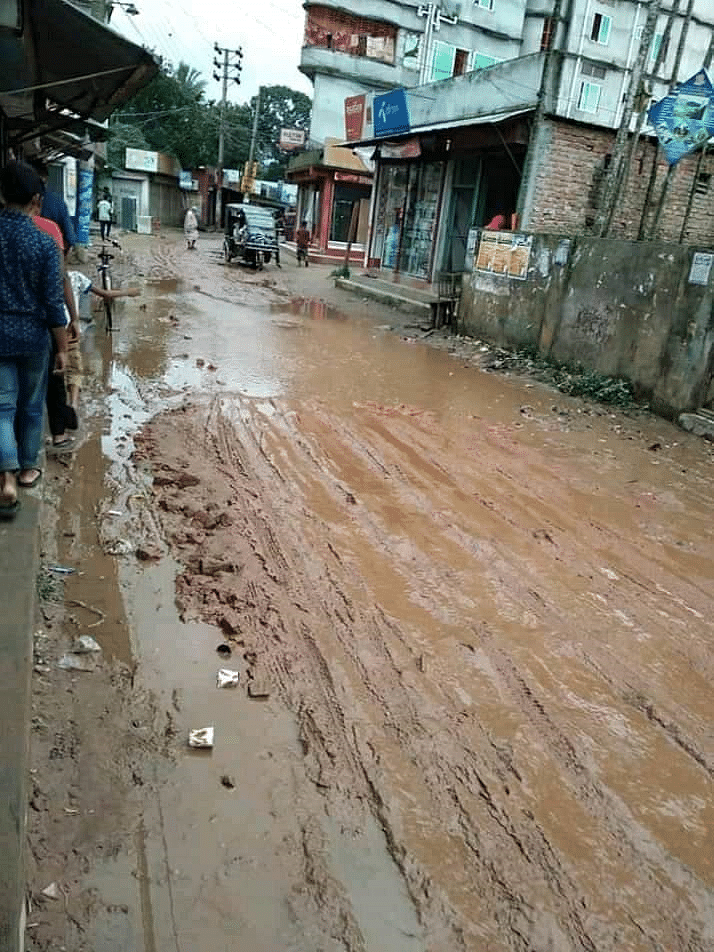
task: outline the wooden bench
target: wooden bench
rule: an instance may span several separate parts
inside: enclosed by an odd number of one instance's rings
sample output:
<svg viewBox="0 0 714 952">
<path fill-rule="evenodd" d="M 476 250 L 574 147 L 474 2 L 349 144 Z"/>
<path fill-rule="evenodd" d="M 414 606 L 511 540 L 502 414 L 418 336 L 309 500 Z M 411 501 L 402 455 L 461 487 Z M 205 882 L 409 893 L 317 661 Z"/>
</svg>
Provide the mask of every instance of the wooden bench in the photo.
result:
<svg viewBox="0 0 714 952">
<path fill-rule="evenodd" d="M 455 330 L 457 325 L 458 307 L 462 289 L 462 272 L 448 272 L 442 271 L 437 274 L 436 286 L 437 292 L 437 300 L 432 303 L 432 327 L 437 328 L 445 326 Z"/>
</svg>

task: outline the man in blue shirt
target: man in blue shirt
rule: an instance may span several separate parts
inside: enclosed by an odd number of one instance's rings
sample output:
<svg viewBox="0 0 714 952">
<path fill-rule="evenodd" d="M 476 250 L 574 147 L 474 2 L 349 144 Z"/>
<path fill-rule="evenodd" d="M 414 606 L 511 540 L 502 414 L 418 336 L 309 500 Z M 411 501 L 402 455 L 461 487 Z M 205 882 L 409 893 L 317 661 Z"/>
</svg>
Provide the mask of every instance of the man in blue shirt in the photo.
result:
<svg viewBox="0 0 714 952">
<path fill-rule="evenodd" d="M 74 226 L 63 198 L 54 192 L 46 188 L 49 172 L 48 166 L 40 160 L 34 160 L 31 164 L 40 177 L 45 187 L 40 214 L 54 222 L 59 226 L 63 237 L 65 255 L 76 243 L 76 236 Z"/>
<path fill-rule="evenodd" d="M 12 518 L 19 507 L 17 489 L 34 485 L 41 476 L 38 461 L 42 444 L 49 350 L 50 332 L 54 337 L 57 349 L 53 372 L 64 373 L 68 344 L 65 323 L 63 281 L 60 253 L 53 240 L 35 226 L 30 216 L 37 213 L 44 188 L 42 181 L 34 170 L 22 162 L 12 161 L 0 171 L 0 189 L 6 204 L 0 213 L 0 518 Z"/>
</svg>

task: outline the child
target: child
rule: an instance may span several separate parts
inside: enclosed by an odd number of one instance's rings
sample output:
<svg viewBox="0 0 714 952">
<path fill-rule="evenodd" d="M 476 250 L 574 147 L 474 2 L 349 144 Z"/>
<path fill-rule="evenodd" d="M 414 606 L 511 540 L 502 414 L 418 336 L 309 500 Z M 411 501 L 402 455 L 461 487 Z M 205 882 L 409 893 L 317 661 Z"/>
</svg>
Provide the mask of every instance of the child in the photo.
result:
<svg viewBox="0 0 714 952">
<path fill-rule="evenodd" d="M 79 313 L 81 296 L 91 292 L 98 297 L 104 300 L 122 297 L 137 297 L 140 292 L 138 288 L 117 289 L 107 290 L 94 286 L 91 280 L 85 275 L 78 271 L 68 271 L 68 276 L 74 298 L 76 312 Z M 67 365 L 65 375 L 68 405 L 76 412 L 80 390 L 83 368 L 79 340 L 79 334 L 73 336 L 69 343 Z M 53 440 L 54 445 L 64 445 L 70 442 L 70 438 L 62 435 L 64 443 Z"/>
<path fill-rule="evenodd" d="M 307 224 L 307 220 L 303 219 L 301 222 L 301 226 L 296 233 L 297 255 L 297 264 L 300 265 L 301 260 L 305 260 L 305 266 L 308 267 L 308 250 L 311 236 Z"/>
</svg>

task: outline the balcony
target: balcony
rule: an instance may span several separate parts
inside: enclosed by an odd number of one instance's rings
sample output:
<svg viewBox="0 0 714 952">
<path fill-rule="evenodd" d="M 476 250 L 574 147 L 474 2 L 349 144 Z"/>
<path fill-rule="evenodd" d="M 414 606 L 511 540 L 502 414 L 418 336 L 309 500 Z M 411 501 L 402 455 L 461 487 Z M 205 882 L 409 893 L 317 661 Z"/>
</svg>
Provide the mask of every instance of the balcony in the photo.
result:
<svg viewBox="0 0 714 952">
<path fill-rule="evenodd" d="M 313 81 L 315 73 L 353 80 L 363 85 L 386 89 L 406 85 L 415 85 L 415 72 L 402 67 L 388 64 L 365 56 L 353 55 L 342 51 L 316 46 L 302 46 L 299 70 Z"/>
</svg>

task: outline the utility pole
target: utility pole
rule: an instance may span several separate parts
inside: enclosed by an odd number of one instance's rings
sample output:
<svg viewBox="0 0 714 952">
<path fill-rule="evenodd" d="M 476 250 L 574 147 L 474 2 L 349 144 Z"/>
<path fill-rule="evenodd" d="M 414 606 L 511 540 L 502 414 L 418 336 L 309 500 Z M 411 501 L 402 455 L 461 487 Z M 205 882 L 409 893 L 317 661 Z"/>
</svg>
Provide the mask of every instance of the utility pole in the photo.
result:
<svg viewBox="0 0 714 952">
<path fill-rule="evenodd" d="M 631 71 L 629 84 L 625 98 L 621 120 L 613 146 L 611 163 L 605 183 L 604 191 L 595 225 L 595 232 L 600 237 L 607 237 L 622 189 L 626 183 L 628 170 L 646 113 L 644 100 L 644 87 L 645 65 L 651 49 L 660 10 L 659 0 L 649 0 L 645 22 L 641 35 L 639 48 Z M 630 136 L 630 126 L 633 115 L 639 106 L 640 116 L 635 134 Z M 661 43 L 659 54 L 663 52 L 663 43 Z"/>
<path fill-rule="evenodd" d="M 255 108 L 249 152 L 249 156 L 244 168 L 244 174 L 241 183 L 241 190 L 244 194 L 244 200 L 249 200 L 246 196 L 250 195 L 257 175 L 258 163 L 254 161 L 257 141 L 258 126 L 261 106 L 261 95 L 262 87 L 259 87 L 255 102 Z"/>
<path fill-rule="evenodd" d="M 219 171 L 223 169 L 225 138 L 225 117 L 227 98 L 228 83 L 230 79 L 239 86 L 242 67 L 242 48 L 233 49 L 223 48 L 214 42 L 214 51 L 216 55 L 214 59 L 214 66 L 216 70 L 222 71 L 222 78 L 220 72 L 214 72 L 213 76 L 216 81 L 222 80 L 222 94 L 220 106 L 219 123 L 218 163 Z M 231 70 L 235 71 L 231 76 Z M 222 60 L 218 58 L 222 56 Z"/>
</svg>

